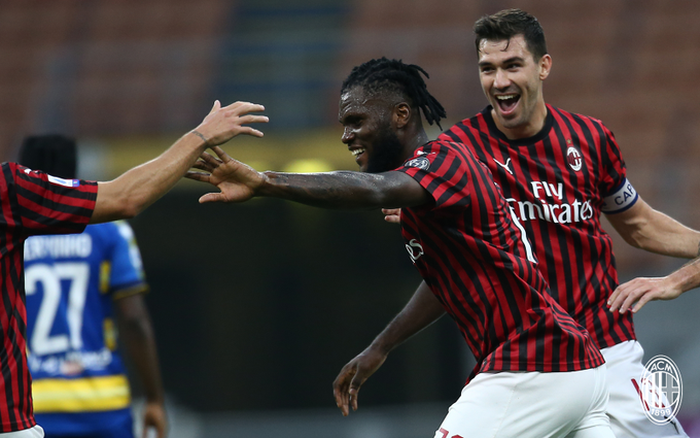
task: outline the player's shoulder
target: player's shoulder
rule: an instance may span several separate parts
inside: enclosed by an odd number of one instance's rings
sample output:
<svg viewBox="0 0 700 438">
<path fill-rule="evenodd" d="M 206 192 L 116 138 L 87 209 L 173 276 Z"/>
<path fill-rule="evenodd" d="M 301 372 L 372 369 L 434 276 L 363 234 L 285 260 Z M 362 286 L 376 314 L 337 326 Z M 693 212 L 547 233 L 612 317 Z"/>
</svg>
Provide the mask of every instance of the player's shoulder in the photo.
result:
<svg viewBox="0 0 700 438">
<path fill-rule="evenodd" d="M 441 138 L 452 133 L 466 132 L 481 133 L 481 129 L 480 126 L 483 126 L 485 122 L 484 117 L 483 111 L 482 111 L 469 118 L 466 118 L 456 123 L 449 128 L 445 130 Z"/>
<path fill-rule="evenodd" d="M 580 123 L 585 122 L 589 123 L 598 127 L 604 128 L 605 126 L 601 119 L 591 116 L 579 113 L 568 111 L 558 107 L 552 106 L 554 105 L 547 104 L 548 109 L 558 115 L 559 115 L 559 118 L 572 120 Z"/>
<path fill-rule="evenodd" d="M 41 179 L 43 172 L 30 169 L 17 163 L 13 162 L 2 162 L 2 175 L 0 175 L 0 178 L 5 179 L 14 179 L 16 175 L 24 175 L 28 177 L 38 178 Z"/>
<path fill-rule="evenodd" d="M 427 158 L 432 162 L 436 160 L 443 162 L 446 160 L 453 163 L 456 162 L 469 162 L 477 159 L 476 158 L 471 150 L 465 143 L 442 139 L 438 139 L 429 142 L 421 148 L 415 154 L 417 158 L 423 157 Z"/>
<path fill-rule="evenodd" d="M 460 154 L 465 152 L 472 156 L 470 148 L 462 142 L 445 139 L 441 138 L 430 142 L 424 147 L 424 151 L 437 152 L 448 153 L 446 154 L 455 153 Z"/>
<path fill-rule="evenodd" d="M 444 154 L 451 153 L 464 146 L 456 142 L 445 139 L 436 139 L 438 140 L 433 140 L 427 143 L 421 148 L 417 151 L 417 155 L 423 155 L 440 153 Z"/>
</svg>

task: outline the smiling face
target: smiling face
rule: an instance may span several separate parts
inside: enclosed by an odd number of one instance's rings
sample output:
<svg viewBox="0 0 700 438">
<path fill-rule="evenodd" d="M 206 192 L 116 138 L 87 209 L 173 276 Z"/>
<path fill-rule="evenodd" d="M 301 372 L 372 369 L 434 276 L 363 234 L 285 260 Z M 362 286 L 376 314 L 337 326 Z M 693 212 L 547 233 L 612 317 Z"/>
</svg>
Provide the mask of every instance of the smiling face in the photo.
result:
<svg viewBox="0 0 700 438">
<path fill-rule="evenodd" d="M 497 126 L 508 138 L 515 139 L 533 136 L 543 128 L 547 112 L 543 97 L 542 86 L 551 69 L 551 58 L 547 53 L 537 61 L 530 52 L 522 35 L 517 35 L 507 40 L 481 40 L 479 44 L 479 74 L 483 90 L 493 108 L 492 113 Z"/>
<path fill-rule="evenodd" d="M 362 172 L 377 173 L 391 170 L 401 165 L 404 157 L 404 148 L 392 126 L 392 113 L 394 106 L 385 100 L 377 97 L 368 95 L 361 87 L 357 86 L 349 89 L 341 95 L 339 110 L 339 121 L 344 127 L 342 142 L 347 145 L 359 166 Z"/>
</svg>

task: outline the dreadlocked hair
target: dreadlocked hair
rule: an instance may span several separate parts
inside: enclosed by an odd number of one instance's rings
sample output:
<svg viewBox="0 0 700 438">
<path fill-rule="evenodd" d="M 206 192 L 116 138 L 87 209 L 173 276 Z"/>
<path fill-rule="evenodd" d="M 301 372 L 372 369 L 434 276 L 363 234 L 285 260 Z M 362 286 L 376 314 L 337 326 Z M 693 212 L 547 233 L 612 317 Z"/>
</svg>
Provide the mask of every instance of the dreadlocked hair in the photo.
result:
<svg viewBox="0 0 700 438">
<path fill-rule="evenodd" d="M 410 101 L 409 103 L 422 111 L 428 123 L 432 125 L 434 122 L 442 130 L 439 121 L 447 116 L 442 105 L 428 91 L 421 73 L 428 79 L 429 75 L 421 67 L 411 64 L 405 64 L 400 60 L 391 60 L 383 57 L 379 59 L 374 59 L 353 68 L 350 74 L 342 84 L 341 95 L 352 87 L 360 86 L 369 93 L 384 92 L 395 92 L 400 93 Z"/>
</svg>

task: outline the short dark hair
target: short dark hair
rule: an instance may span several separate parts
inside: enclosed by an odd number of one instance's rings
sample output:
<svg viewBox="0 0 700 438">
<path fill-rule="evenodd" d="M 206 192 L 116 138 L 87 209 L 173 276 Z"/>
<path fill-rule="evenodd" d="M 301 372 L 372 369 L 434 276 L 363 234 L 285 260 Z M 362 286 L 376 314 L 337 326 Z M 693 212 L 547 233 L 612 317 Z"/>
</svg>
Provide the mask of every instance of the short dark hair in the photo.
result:
<svg viewBox="0 0 700 438">
<path fill-rule="evenodd" d="M 536 17 L 526 12 L 519 9 L 505 9 L 494 14 L 481 17 L 474 25 L 475 41 L 477 53 L 479 53 L 480 43 L 483 39 L 494 41 L 509 40 L 517 35 L 523 35 L 528 49 L 536 60 L 548 53 L 543 29 Z"/>
<path fill-rule="evenodd" d="M 446 116 L 446 112 L 440 103 L 427 91 L 427 87 L 421 73 L 428 79 L 429 75 L 421 67 L 411 64 L 404 64 L 401 60 L 389 59 L 383 57 L 379 59 L 373 59 L 353 68 L 350 74 L 343 83 L 341 89 L 341 94 L 352 87 L 359 86 L 370 93 L 381 92 L 390 92 L 399 93 L 407 99 L 410 105 L 421 110 L 429 124 L 435 123 L 441 128 L 439 121 Z"/>
<path fill-rule="evenodd" d="M 41 135 L 39 136 L 30 136 L 25 138 L 20 149 L 19 158 L 19 164 L 30 168 L 34 170 L 39 170 L 55 176 L 72 179 L 76 177 L 77 158 L 76 147 L 76 143 L 74 139 L 61 135 Z"/>
</svg>

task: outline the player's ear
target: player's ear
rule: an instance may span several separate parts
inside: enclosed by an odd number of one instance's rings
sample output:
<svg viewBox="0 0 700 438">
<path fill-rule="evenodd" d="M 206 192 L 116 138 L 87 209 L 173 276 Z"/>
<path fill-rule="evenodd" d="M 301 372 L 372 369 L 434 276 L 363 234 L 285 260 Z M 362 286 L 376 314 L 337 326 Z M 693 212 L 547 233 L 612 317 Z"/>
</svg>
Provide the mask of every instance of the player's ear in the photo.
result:
<svg viewBox="0 0 700 438">
<path fill-rule="evenodd" d="M 549 54 L 545 54 L 539 61 L 539 77 L 541 81 L 545 80 L 548 76 L 551 70 L 552 64 L 552 59 Z"/>
<path fill-rule="evenodd" d="M 400 129 L 406 126 L 410 120 L 412 114 L 410 105 L 405 102 L 400 102 L 394 106 L 392 116 L 392 120 L 396 128 Z"/>
</svg>

